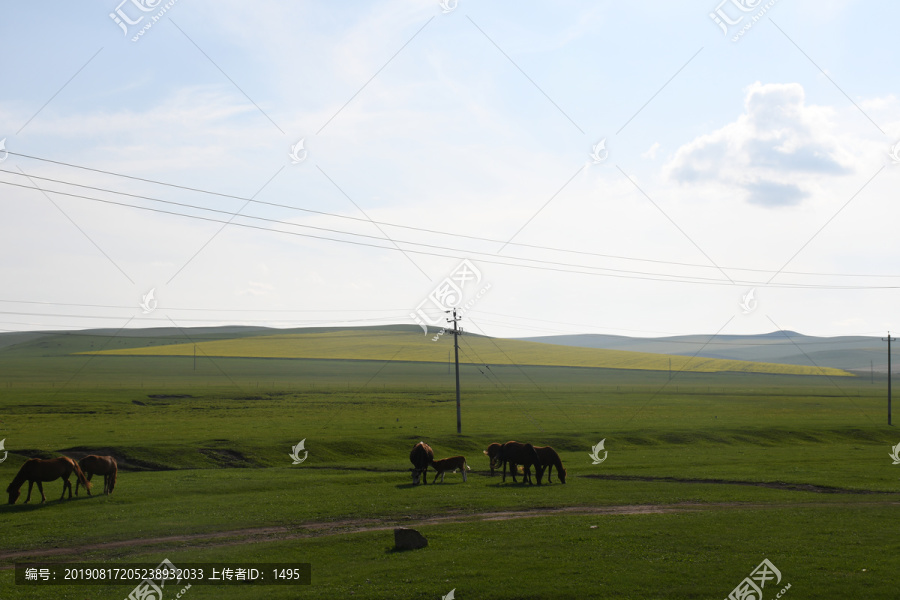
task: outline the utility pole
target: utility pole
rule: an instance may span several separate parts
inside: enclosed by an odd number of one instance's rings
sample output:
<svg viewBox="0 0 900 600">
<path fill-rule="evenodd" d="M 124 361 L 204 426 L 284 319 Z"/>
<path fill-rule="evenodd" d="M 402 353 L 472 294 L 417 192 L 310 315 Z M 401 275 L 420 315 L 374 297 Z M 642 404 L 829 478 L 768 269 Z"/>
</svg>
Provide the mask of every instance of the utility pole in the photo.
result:
<svg viewBox="0 0 900 600">
<path fill-rule="evenodd" d="M 454 345 L 455 362 L 456 396 L 457 422 L 457 433 L 461 435 L 461 415 L 460 392 L 459 367 L 458 352 L 458 336 L 461 332 L 457 322 L 458 322 L 457 310 L 455 307 L 452 311 L 452 319 L 448 319 L 448 321 L 453 323 Z"/>
<path fill-rule="evenodd" d="M 882 337 L 882 341 L 886 341 L 888 344 L 888 402 L 887 406 L 888 410 L 888 425 L 891 425 L 891 381 L 892 383 L 891 374 L 891 341 L 897 341 L 896 338 L 891 338 L 889 330 L 887 339 L 883 338 Z"/>
</svg>

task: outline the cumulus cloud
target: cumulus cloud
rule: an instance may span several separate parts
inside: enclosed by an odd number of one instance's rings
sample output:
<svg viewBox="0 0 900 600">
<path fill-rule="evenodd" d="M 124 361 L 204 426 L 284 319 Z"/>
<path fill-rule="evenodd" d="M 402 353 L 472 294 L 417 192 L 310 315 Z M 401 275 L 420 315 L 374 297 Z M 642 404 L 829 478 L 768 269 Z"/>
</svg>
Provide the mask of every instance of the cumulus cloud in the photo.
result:
<svg viewBox="0 0 900 600">
<path fill-rule="evenodd" d="M 834 113 L 830 108 L 806 105 L 804 88 L 799 84 L 763 84 L 756 82 L 747 88 L 744 111 L 736 120 L 709 134 L 699 137 L 680 148 L 666 166 L 666 174 L 670 179 L 683 184 L 717 184 L 742 190 L 744 199 L 752 204 L 773 207 L 797 205 L 809 195 L 813 184 L 825 178 L 852 173 L 852 158 L 833 132 Z"/>
</svg>

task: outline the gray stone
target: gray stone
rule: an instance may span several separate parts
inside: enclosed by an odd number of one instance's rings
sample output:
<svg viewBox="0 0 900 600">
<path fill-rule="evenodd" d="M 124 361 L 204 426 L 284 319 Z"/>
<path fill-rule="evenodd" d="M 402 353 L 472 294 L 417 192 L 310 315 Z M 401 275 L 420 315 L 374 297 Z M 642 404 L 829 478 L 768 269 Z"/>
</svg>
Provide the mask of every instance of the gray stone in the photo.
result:
<svg viewBox="0 0 900 600">
<path fill-rule="evenodd" d="M 395 550 L 412 550 L 426 547 L 428 543 L 426 538 L 417 531 L 413 529 L 405 528 L 394 528 Z"/>
</svg>

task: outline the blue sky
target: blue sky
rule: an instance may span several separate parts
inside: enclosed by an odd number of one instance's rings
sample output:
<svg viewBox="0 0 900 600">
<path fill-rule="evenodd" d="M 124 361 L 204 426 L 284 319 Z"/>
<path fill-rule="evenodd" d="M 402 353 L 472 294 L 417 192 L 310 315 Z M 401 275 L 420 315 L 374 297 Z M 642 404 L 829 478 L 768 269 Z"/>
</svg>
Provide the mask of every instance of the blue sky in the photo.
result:
<svg viewBox="0 0 900 600">
<path fill-rule="evenodd" d="M 890 42 L 900 7 L 887 2 L 748 0 L 669 2 L 469 2 L 399 1 L 333 3 L 127 0 L 118 2 L 3 2 L 0 32 L 8 52 L 1 66 L 0 136 L 10 154 L 0 164 L 1 330 L 251 324 L 284 327 L 331 324 L 413 323 L 410 313 L 466 258 L 490 287 L 467 314 L 468 330 L 503 336 L 590 332 L 649 336 L 688 333 L 760 333 L 780 328 L 818 335 L 880 334 L 895 327 L 898 240 L 891 235 L 900 162 L 889 155 L 900 139 L 897 54 Z M 738 23 L 725 34 L 709 15 L 717 12 Z M 126 35 L 109 15 L 117 11 L 133 22 Z M 596 162 L 590 152 L 603 139 L 608 153 Z M 294 164 L 289 152 L 302 139 L 302 160 Z M 735 42 L 734 35 L 758 14 L 760 18 Z M 160 18 L 135 41 L 131 38 L 156 15 Z"/>
</svg>

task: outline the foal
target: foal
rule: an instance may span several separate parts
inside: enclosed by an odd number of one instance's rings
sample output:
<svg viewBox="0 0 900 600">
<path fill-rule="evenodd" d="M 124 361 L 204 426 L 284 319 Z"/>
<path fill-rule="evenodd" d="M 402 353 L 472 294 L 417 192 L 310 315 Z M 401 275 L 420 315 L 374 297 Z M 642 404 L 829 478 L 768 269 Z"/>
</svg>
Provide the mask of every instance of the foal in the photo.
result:
<svg viewBox="0 0 900 600">
<path fill-rule="evenodd" d="M 440 475 L 442 484 L 445 472 L 455 472 L 460 469 L 462 472 L 464 482 L 467 482 L 467 470 L 471 470 L 466 463 L 466 459 L 462 456 L 454 456 L 436 461 L 432 461 L 431 465 L 436 471 L 433 483 L 436 482 L 438 475 Z"/>
</svg>

